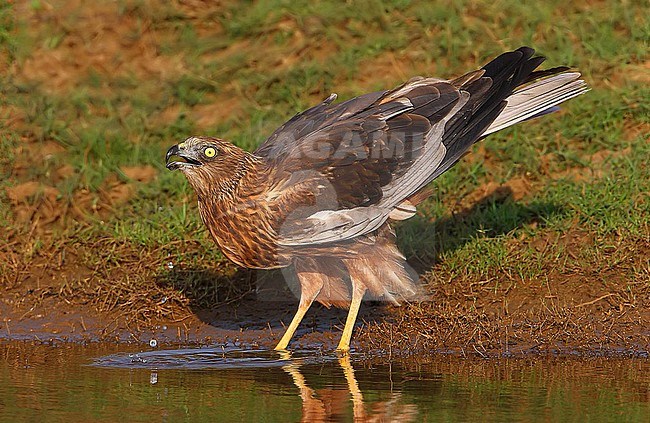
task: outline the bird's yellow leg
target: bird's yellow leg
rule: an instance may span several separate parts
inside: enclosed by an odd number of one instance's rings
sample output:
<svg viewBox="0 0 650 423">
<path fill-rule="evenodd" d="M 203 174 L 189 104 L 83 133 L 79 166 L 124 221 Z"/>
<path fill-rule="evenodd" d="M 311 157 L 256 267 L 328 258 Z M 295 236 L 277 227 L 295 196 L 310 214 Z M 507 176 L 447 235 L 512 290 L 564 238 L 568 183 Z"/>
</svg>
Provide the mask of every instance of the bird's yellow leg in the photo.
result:
<svg viewBox="0 0 650 423">
<path fill-rule="evenodd" d="M 347 353 L 350 349 L 350 343 L 353 330 L 356 320 L 362 299 L 366 291 L 366 288 L 353 285 L 352 300 L 341 339 L 337 348 L 337 351 L 341 353 Z"/>
<path fill-rule="evenodd" d="M 290 341 L 303 318 L 306 313 L 310 307 L 314 300 L 320 290 L 318 290 L 315 294 L 309 295 L 305 293 L 306 292 L 301 293 L 301 298 L 299 306 L 297 311 L 288 327 L 285 332 L 283 336 L 274 349 L 277 351 L 282 351 L 286 349 Z"/>
</svg>

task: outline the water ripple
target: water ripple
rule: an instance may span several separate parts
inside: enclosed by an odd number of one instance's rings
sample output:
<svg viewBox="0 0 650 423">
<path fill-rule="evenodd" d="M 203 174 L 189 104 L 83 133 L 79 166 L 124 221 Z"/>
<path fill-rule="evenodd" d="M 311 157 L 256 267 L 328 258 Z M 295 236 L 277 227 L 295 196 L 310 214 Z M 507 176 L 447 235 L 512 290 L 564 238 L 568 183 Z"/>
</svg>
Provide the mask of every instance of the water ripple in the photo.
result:
<svg viewBox="0 0 650 423">
<path fill-rule="evenodd" d="M 317 354 L 313 351 L 295 351 L 291 353 L 256 349 L 248 349 L 213 347 L 191 348 L 149 351 L 137 353 L 118 353 L 98 358 L 93 361 L 92 366 L 108 368 L 187 369 L 227 369 L 250 368 L 272 368 L 285 366 L 289 364 L 312 364 L 330 361 L 336 358 Z"/>
</svg>

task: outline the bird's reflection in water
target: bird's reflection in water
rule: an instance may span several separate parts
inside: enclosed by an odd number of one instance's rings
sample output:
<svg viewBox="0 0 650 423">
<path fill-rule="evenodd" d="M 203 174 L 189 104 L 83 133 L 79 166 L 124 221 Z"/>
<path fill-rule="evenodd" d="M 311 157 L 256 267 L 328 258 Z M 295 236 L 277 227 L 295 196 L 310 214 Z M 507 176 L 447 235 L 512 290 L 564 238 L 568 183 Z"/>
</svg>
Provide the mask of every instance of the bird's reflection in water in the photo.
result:
<svg viewBox="0 0 650 423">
<path fill-rule="evenodd" d="M 282 368 L 292 377 L 294 383 L 299 390 L 302 401 L 302 422 L 322 422 L 346 420 L 348 400 L 352 401 L 353 416 L 355 422 L 369 422 L 392 421 L 408 422 L 416 420 L 417 410 L 414 404 L 402 404 L 401 392 L 393 392 L 388 400 L 374 402 L 368 407 L 364 402 L 363 394 L 360 389 L 349 356 L 343 356 L 338 359 L 338 363 L 344 374 L 347 386 L 346 390 L 333 387 L 315 390 L 309 386 L 300 370 L 300 362 L 291 362 Z"/>
</svg>

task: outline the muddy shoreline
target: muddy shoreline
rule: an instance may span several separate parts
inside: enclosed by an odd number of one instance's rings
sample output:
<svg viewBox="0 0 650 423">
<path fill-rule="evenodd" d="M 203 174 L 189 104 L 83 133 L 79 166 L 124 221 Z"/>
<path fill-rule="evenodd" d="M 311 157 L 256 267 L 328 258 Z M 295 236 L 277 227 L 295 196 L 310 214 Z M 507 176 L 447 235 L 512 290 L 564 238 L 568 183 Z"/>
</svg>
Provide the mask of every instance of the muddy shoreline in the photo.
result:
<svg viewBox="0 0 650 423">
<path fill-rule="evenodd" d="M 650 328 L 647 324 L 647 310 L 632 318 L 626 318 L 627 312 L 604 318 L 597 303 L 605 303 L 611 296 L 598 299 L 580 313 L 564 311 L 564 320 L 558 315 L 534 316 L 531 310 L 514 318 L 488 310 L 450 313 L 443 317 L 440 303 L 421 303 L 396 307 L 373 302 L 363 303 L 353 339 L 353 351 L 373 357 L 426 359 L 441 356 L 487 358 L 541 356 L 600 357 L 623 357 L 650 358 Z M 98 312 L 94 306 L 72 304 L 50 296 L 32 304 L 15 306 L 0 298 L 0 341 L 21 341 L 50 344 L 69 343 L 106 343 L 129 344 L 145 348 L 223 346 L 247 349 L 272 349 L 284 331 L 284 325 L 290 321 L 297 304 L 291 301 L 269 301 L 247 298 L 228 304 L 219 305 L 212 309 L 196 309 L 179 320 L 151 319 L 145 322 L 121 313 Z M 319 353 L 332 353 L 337 344 L 346 314 L 345 310 L 313 306 L 289 347 L 295 350 L 312 350 Z"/>
<path fill-rule="evenodd" d="M 6 270 L 0 275 L 0 339 L 42 342 L 100 342 L 169 345 L 177 346 L 218 345 L 272 349 L 297 309 L 297 299 L 280 272 L 252 272 L 222 261 L 211 267 L 208 259 L 196 262 L 205 247 L 195 239 L 172 245 L 181 252 L 175 254 L 170 246 L 148 248 L 108 238 L 52 238 L 35 248 L 27 233 L 11 232 L 0 250 Z M 351 345 L 356 352 L 386 357 L 447 355 L 485 357 L 543 355 L 647 357 L 650 350 L 650 276 L 647 270 L 650 244 L 645 238 L 615 237 L 596 239 L 577 230 L 559 234 L 548 231 L 546 238 L 501 240 L 514 251 L 533 244 L 544 255 L 548 244 L 562 245 L 565 256 L 556 257 L 555 262 L 584 257 L 589 259 L 575 260 L 571 272 L 553 267 L 553 260 L 544 265 L 543 278 L 522 278 L 505 268 L 485 274 L 474 272 L 458 275 L 444 266 L 445 262 L 411 260 L 411 265 L 417 270 L 429 301 L 394 306 L 369 300 L 362 305 Z M 330 352 L 336 348 L 348 311 L 314 304 L 301 325 L 289 348 Z M 602 255 L 585 256 L 594 250 Z"/>
</svg>

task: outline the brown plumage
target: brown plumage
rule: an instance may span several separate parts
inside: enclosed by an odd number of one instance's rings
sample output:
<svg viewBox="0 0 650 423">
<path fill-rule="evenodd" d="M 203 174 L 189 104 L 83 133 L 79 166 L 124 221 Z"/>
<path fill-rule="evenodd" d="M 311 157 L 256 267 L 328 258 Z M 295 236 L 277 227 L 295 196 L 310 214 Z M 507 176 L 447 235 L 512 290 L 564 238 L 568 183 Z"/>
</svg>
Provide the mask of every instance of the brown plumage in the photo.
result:
<svg viewBox="0 0 650 423">
<path fill-rule="evenodd" d="M 403 256 L 396 248 L 389 221 L 407 219 L 415 214 L 416 206 L 432 192 L 428 184 L 456 163 L 476 141 L 495 131 L 554 110 L 558 104 L 588 90 L 579 74 L 564 67 L 534 72 L 544 58 L 533 57 L 534 50 L 523 47 L 515 51 L 502 54 L 482 68 L 450 81 L 433 78 L 414 78 L 393 90 L 368 94 L 335 105 L 335 94 L 320 104 L 294 117 L 276 131 L 254 153 L 249 153 L 224 140 L 208 137 L 192 137 L 170 148 L 167 154 L 167 168 L 181 170 L 197 193 L 201 217 L 224 254 L 240 266 L 263 269 L 293 266 L 302 287 L 298 312 L 275 349 L 285 349 L 302 318 L 313 301 L 351 308 L 338 350 L 347 351 L 361 300 L 364 296 L 397 302 L 401 299 L 417 298 L 418 290 Z"/>
</svg>

